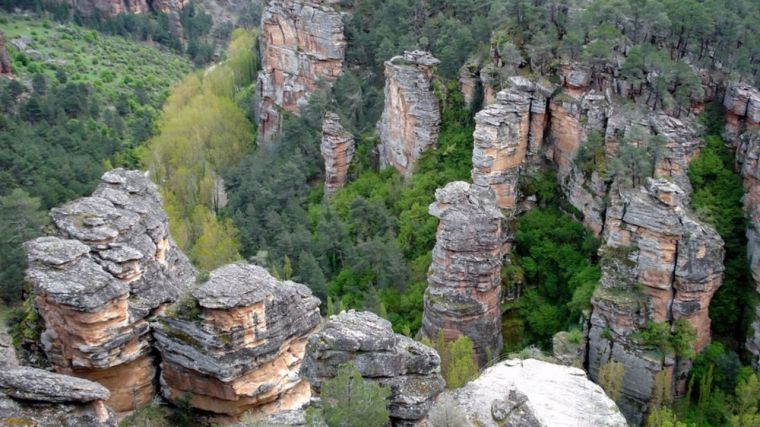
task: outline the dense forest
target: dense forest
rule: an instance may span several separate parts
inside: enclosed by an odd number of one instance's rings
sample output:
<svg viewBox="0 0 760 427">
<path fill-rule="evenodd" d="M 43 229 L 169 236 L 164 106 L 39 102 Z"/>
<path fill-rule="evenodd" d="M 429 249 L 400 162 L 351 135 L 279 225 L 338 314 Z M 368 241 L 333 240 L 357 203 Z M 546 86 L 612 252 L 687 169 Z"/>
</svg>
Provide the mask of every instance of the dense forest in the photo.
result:
<svg viewBox="0 0 760 427">
<path fill-rule="evenodd" d="M 726 253 L 723 284 L 710 305 L 713 343 L 694 358 L 684 399 L 656 402 L 647 426 L 759 426 L 758 401 L 760 386 L 743 347 L 753 318 L 756 295 L 747 262 L 746 220 L 742 208 L 743 188 L 732 151 L 723 139 L 722 106 L 713 103 L 697 113 L 690 107 L 703 96 L 704 80 L 739 80 L 760 85 L 760 11 L 755 0 L 492 0 L 357 0 L 336 6 L 345 9 L 346 58 L 343 73 L 334 84 L 317 89 L 298 115 L 288 113 L 273 144 L 256 146 L 255 108 L 260 8 L 252 5 L 238 21 L 241 28 L 215 24 L 200 4 L 192 3 L 179 14 L 182 34 L 173 33 L 169 15 L 159 12 L 90 19 L 71 12 L 63 3 L 11 0 L 0 3 L 0 29 L 8 39 L 27 38 L 27 51 L 8 45 L 16 79 L 0 79 L 0 292 L 3 302 L 16 305 L 21 301 L 25 263 L 21 242 L 42 234 L 48 209 L 91 192 L 103 172 L 117 166 L 146 169 L 161 189 L 174 240 L 204 277 L 218 266 L 243 259 L 266 267 L 275 277 L 307 284 L 322 301 L 323 315 L 353 309 L 371 311 L 390 321 L 395 332 L 414 337 L 421 325 L 427 279 L 438 220 L 427 212 L 438 187 L 471 177 L 475 113 L 483 106 L 480 98 L 467 106 L 457 84 L 461 69 L 475 67 L 505 88 L 507 75 L 555 78 L 564 63 L 581 62 L 596 76 L 614 76 L 627 84 L 622 105 L 661 110 L 677 117 L 698 114 L 703 129 L 703 148 L 690 164 L 691 208 L 722 236 Z M 601 277 L 600 240 L 582 225 L 580 213 L 566 200 L 553 169 L 544 165 L 520 180 L 521 193 L 535 197 L 535 208 L 510 220 L 514 249 L 502 268 L 504 356 L 529 347 L 550 353 L 554 334 L 564 330 L 579 338 L 589 314 L 591 298 Z M 392 168 L 380 169 L 376 126 L 383 108 L 384 61 L 413 48 L 427 50 L 439 59 L 432 88 L 442 110 L 437 149 L 424 152 L 409 180 Z M 652 175 L 663 151 L 661 139 L 627 136 L 614 162 L 598 164 L 605 137 L 591 132 L 575 159 L 586 174 L 596 173 L 617 185 L 635 187 Z M 349 183 L 330 197 L 324 195 L 324 162 L 319 150 L 323 116 L 334 111 L 356 139 L 357 152 L 349 167 Z M 471 343 L 429 343 L 448 358 L 444 373 L 450 387 L 460 386 L 476 375 L 473 366 L 456 363 L 472 357 Z M 694 340 L 693 331 L 661 330 L 650 324 L 642 340 L 653 348 L 668 346 L 679 354 Z M 23 18 L 9 14 L 16 7 L 37 13 Z M 342 370 L 340 382 L 359 374 Z M 382 401 L 385 390 L 367 390 Z M 327 410 L 323 417 L 347 417 Z"/>
</svg>

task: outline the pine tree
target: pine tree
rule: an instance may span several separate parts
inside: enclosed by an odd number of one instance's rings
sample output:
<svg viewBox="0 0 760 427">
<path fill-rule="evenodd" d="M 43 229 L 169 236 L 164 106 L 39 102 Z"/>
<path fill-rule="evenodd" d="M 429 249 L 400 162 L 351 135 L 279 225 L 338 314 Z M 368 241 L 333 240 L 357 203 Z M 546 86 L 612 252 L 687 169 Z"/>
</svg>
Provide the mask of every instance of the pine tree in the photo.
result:
<svg viewBox="0 0 760 427">
<path fill-rule="evenodd" d="M 363 379 L 357 368 L 352 364 L 348 363 L 340 366 L 335 377 L 324 384 L 321 389 L 322 413 L 325 422 L 331 427 L 383 427 L 389 420 L 389 414 L 386 400 L 390 395 L 389 389 Z"/>
</svg>

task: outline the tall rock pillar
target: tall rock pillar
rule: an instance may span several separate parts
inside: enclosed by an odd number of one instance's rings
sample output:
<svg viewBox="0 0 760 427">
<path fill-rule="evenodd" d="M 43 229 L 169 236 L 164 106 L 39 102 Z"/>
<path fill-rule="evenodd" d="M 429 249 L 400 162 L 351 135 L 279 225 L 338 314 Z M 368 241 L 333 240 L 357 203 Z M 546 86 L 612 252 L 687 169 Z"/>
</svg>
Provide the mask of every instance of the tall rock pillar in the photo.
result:
<svg viewBox="0 0 760 427">
<path fill-rule="evenodd" d="M 355 152 L 355 141 L 352 134 L 344 129 L 337 114 L 331 112 L 327 112 L 323 120 L 322 129 L 322 136 L 320 149 L 325 163 L 325 194 L 329 196 L 346 184 L 348 171 L 349 166 Z"/>
<path fill-rule="evenodd" d="M 381 143 L 380 148 L 380 160 L 383 167 L 394 166 L 406 179 L 412 175 L 414 165 L 427 148 L 436 146 L 441 118 L 439 104 L 432 90 L 433 69 L 440 61 L 426 51 L 405 52 L 403 56 L 397 56 L 385 62 L 385 95 L 384 108 L 378 128 Z"/>
<path fill-rule="evenodd" d="M 441 330 L 446 340 L 453 340 L 464 334 L 472 340 L 479 364 L 483 366 L 489 359 L 500 355 L 502 344 L 500 300 L 501 296 L 501 265 L 502 229 L 504 217 L 497 206 L 494 191 L 484 183 L 470 184 L 458 181 L 447 184 L 444 188 L 436 190 L 436 202 L 430 205 L 429 212 L 440 219 L 433 251 L 433 260 L 428 273 L 428 287 L 425 294 L 422 333 L 433 340 Z"/>
</svg>

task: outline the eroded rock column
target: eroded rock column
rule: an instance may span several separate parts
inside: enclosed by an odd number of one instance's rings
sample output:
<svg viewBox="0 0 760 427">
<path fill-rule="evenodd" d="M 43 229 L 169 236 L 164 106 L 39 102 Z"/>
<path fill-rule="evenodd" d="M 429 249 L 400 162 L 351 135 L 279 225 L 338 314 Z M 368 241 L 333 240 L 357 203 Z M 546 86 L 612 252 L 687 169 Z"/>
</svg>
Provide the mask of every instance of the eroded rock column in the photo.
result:
<svg viewBox="0 0 760 427">
<path fill-rule="evenodd" d="M 194 270 L 185 256 L 175 246 L 169 234 L 167 219 L 156 186 L 141 172 L 118 169 L 103 174 L 101 183 L 90 197 L 80 198 L 61 207 L 52 209 L 50 215 L 57 232 L 55 236 L 42 237 L 25 243 L 29 264 L 26 277 L 33 287 L 37 309 L 44 323 L 41 343 L 49 362 L 55 371 L 99 382 L 110 390 L 109 404 L 117 413 L 131 411 L 150 402 L 155 394 L 154 384 L 156 375 L 149 331 L 148 320 L 177 298 L 194 280 Z"/>
<path fill-rule="evenodd" d="M 5 44 L 5 37 L 4 33 L 0 32 L 0 74 L 7 75 L 12 75 L 12 67 L 11 63 Z"/>
<path fill-rule="evenodd" d="M 305 1 L 297 0 L 273 0 L 268 3 L 262 15 L 260 40 L 262 64 L 262 71 L 258 74 L 256 114 L 258 125 L 257 139 L 260 144 L 271 142 L 281 126 L 283 110 L 298 115 L 320 83 L 331 85 L 341 74 L 346 45 L 341 14 L 330 5 L 334 2 L 323 0 Z"/>
<path fill-rule="evenodd" d="M 413 51 L 393 58 L 385 62 L 385 94 L 384 109 L 378 127 L 380 142 L 380 160 L 383 167 L 393 166 L 406 178 L 411 176 L 415 164 L 424 150 L 436 146 L 440 124 L 440 107 L 432 89 L 433 69 L 440 61 L 427 52 Z"/>
<path fill-rule="evenodd" d="M 162 395 L 173 401 L 190 392 L 192 407 L 224 417 L 235 418 L 246 412 L 262 415 L 299 408 L 310 400 L 309 385 L 298 376 L 308 335 L 312 334 L 320 323 L 319 301 L 305 285 L 274 279 L 264 268 L 238 262 L 211 271 L 209 280 L 195 288 L 192 293 L 173 306 L 153 324 L 157 347 L 162 355 L 161 372 Z"/>
<path fill-rule="evenodd" d="M 722 282 L 723 266 L 723 241 L 713 228 L 699 221 L 688 209 L 684 191 L 674 183 L 662 179 L 650 180 L 645 188 L 612 191 L 603 240 L 605 245 L 600 249 L 602 278 L 592 300 L 593 309 L 589 334 L 588 367 L 591 378 L 598 381 L 599 367 L 611 359 L 620 362 L 626 367 L 621 398 L 619 404 L 631 423 L 639 424 L 653 393 L 655 377 L 660 371 L 665 371 L 676 394 L 682 393 L 690 362 L 677 354 L 654 348 L 641 340 L 639 333 L 653 322 L 667 323 L 671 329 L 676 320 L 684 319 L 697 331 L 693 348 L 697 353 L 710 342 L 710 320 L 708 312 L 710 301 Z"/>
<path fill-rule="evenodd" d="M 389 412 L 393 426 L 413 426 L 424 420 L 437 395 L 444 389 L 445 383 L 440 373 L 440 359 L 435 350 L 405 336 L 394 333 L 389 322 L 370 312 L 356 312 L 352 310 L 331 317 L 322 330 L 310 337 L 301 373 L 310 383 L 313 391 L 318 395 L 322 384 L 335 376 L 340 365 L 344 363 L 353 363 L 365 379 L 390 388 Z"/>
<path fill-rule="evenodd" d="M 433 340 L 441 330 L 446 340 L 454 340 L 462 334 L 472 339 L 479 364 L 483 367 L 489 358 L 499 357 L 502 347 L 500 300 L 501 295 L 502 229 L 504 217 L 498 208 L 493 190 L 484 182 L 472 185 L 458 180 L 436 191 L 436 200 L 429 208 L 429 213 L 440 219 L 433 251 L 433 259 L 428 274 L 428 287 L 425 294 L 422 333 Z"/>
<path fill-rule="evenodd" d="M 344 129 L 337 114 L 329 112 L 324 116 L 322 127 L 321 152 L 325 162 L 325 194 L 329 196 L 346 184 L 348 171 L 349 166 L 355 152 L 355 141 L 353 135 Z"/>
</svg>

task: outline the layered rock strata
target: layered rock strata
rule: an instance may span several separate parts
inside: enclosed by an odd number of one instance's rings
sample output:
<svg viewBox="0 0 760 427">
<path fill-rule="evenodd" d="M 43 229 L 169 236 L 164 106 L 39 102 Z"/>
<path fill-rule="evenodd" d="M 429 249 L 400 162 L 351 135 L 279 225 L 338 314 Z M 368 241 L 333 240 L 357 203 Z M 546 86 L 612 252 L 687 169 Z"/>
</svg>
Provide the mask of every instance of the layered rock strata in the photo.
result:
<svg viewBox="0 0 760 427">
<path fill-rule="evenodd" d="M 553 88 L 544 84 L 537 84 L 523 77 L 513 76 L 508 79 L 509 89 L 499 92 L 495 101 L 476 114 L 476 127 L 474 132 L 473 167 L 472 173 L 473 181 L 484 179 L 495 191 L 499 208 L 515 210 L 518 197 L 518 177 L 527 157 L 538 158 L 542 148 L 547 120 L 547 99 L 551 94 Z"/>
<path fill-rule="evenodd" d="M 130 411 L 149 402 L 155 394 L 154 384 L 155 374 L 148 320 L 179 296 L 194 280 L 194 271 L 188 260 L 175 246 L 169 234 L 167 219 L 157 188 L 141 172 L 118 169 L 105 173 L 92 196 L 78 199 L 49 212 L 57 235 L 39 238 L 25 243 L 29 264 L 26 277 L 33 287 L 37 309 L 45 325 L 41 338 L 41 343 L 49 362 L 56 371 L 99 382 L 110 390 L 108 404 L 118 412 Z"/>
<path fill-rule="evenodd" d="M 192 290 L 191 294 L 170 309 L 153 324 L 157 347 L 162 356 L 161 371 L 162 395 L 169 400 L 176 400 L 189 392 L 191 407 L 226 417 L 237 417 L 245 412 L 262 415 L 298 408 L 310 400 L 309 384 L 301 380 L 298 374 L 304 354 L 307 338 L 320 323 L 319 301 L 305 285 L 275 279 L 263 268 L 253 265 L 239 263 L 225 266 L 211 272 L 209 280 Z"/>
<path fill-rule="evenodd" d="M 71 2 L 65 2 L 79 14 L 84 17 L 110 18 L 120 14 L 140 14 L 152 11 L 159 11 L 168 14 L 176 14 L 183 9 L 188 2 L 187 0 L 159 0 L 155 1 L 147 0 L 78 0 Z M 64 2 L 63 0 L 57 0 L 60 4 Z"/>
<path fill-rule="evenodd" d="M 325 114 L 322 126 L 321 153 L 324 159 L 325 165 L 325 194 L 329 196 L 346 184 L 349 166 L 355 152 L 355 141 L 353 135 L 344 129 L 337 114 L 330 112 Z"/>
<path fill-rule="evenodd" d="M 301 373 L 304 378 L 308 380 L 315 395 L 319 394 L 322 384 L 335 376 L 340 365 L 347 363 L 353 363 L 364 378 L 389 388 L 391 392 L 389 400 L 389 412 L 393 426 L 413 426 L 424 420 L 437 395 L 444 389 L 445 383 L 440 374 L 440 358 L 434 350 L 410 338 L 394 333 L 389 322 L 372 313 L 348 311 L 331 317 L 321 330 L 309 338 Z"/>
<path fill-rule="evenodd" d="M 676 320 L 685 319 L 696 331 L 696 339 L 692 346 L 697 353 L 710 342 L 710 319 L 708 313 L 710 301 L 722 282 L 723 266 L 723 241 L 713 228 L 697 220 L 687 208 L 685 194 L 676 184 L 662 179 L 649 180 L 647 188 L 623 189 L 612 192 L 603 239 L 604 245 L 600 250 L 602 274 L 600 284 L 592 299 L 593 308 L 589 333 L 588 366 L 590 377 L 596 381 L 602 364 L 612 360 L 623 363 L 626 368 L 619 405 L 632 424 L 639 424 L 653 393 L 655 375 L 665 370 L 676 394 L 682 393 L 689 362 L 677 354 L 651 347 L 640 339 L 640 332 L 653 323 L 667 322 L 673 329 Z"/>
<path fill-rule="evenodd" d="M 532 359 L 511 359 L 499 363 L 483 371 L 479 377 L 458 389 L 446 391 L 431 411 L 431 422 L 435 425 L 457 425 L 463 427 L 489 427 L 512 426 L 528 427 L 559 426 L 589 426 L 624 427 L 628 425 L 614 402 L 608 398 L 600 387 L 588 380 L 582 369 L 557 365 Z"/>
<path fill-rule="evenodd" d="M 502 350 L 501 319 L 501 278 L 503 227 L 504 217 L 498 208 L 493 190 L 483 182 L 471 185 L 457 180 L 435 192 L 436 200 L 429 208 L 429 213 L 440 219 L 428 277 L 428 285 L 424 298 L 424 312 L 421 333 L 434 340 L 440 330 L 447 341 L 454 340 L 461 335 L 465 335 L 471 339 L 479 364 L 483 367 L 489 359 L 497 357 Z"/>
<path fill-rule="evenodd" d="M 274 0 L 267 3 L 262 15 L 260 44 L 261 48 L 262 70 L 258 75 L 256 113 L 258 125 L 258 143 L 269 144 L 280 129 L 284 111 L 298 115 L 307 102 L 310 95 L 322 84 L 330 85 L 341 75 L 346 46 L 341 14 L 331 6 L 334 2 L 326 0 Z"/>
<path fill-rule="evenodd" d="M 382 166 L 393 166 L 406 178 L 411 176 L 415 164 L 425 149 L 436 147 L 441 118 L 439 103 L 432 89 L 434 68 L 440 61 L 427 52 L 413 51 L 392 58 L 385 62 L 385 98 L 383 112 L 378 127 L 380 142 L 380 159 Z"/>
<path fill-rule="evenodd" d="M 53 373 L 40 369 L 24 367 L 5 367 L 0 372 L 0 425 L 15 426 L 58 427 L 116 427 L 118 423 L 113 410 L 107 407 L 105 402 L 110 396 L 108 389 L 94 382 L 70 376 Z"/>
</svg>

